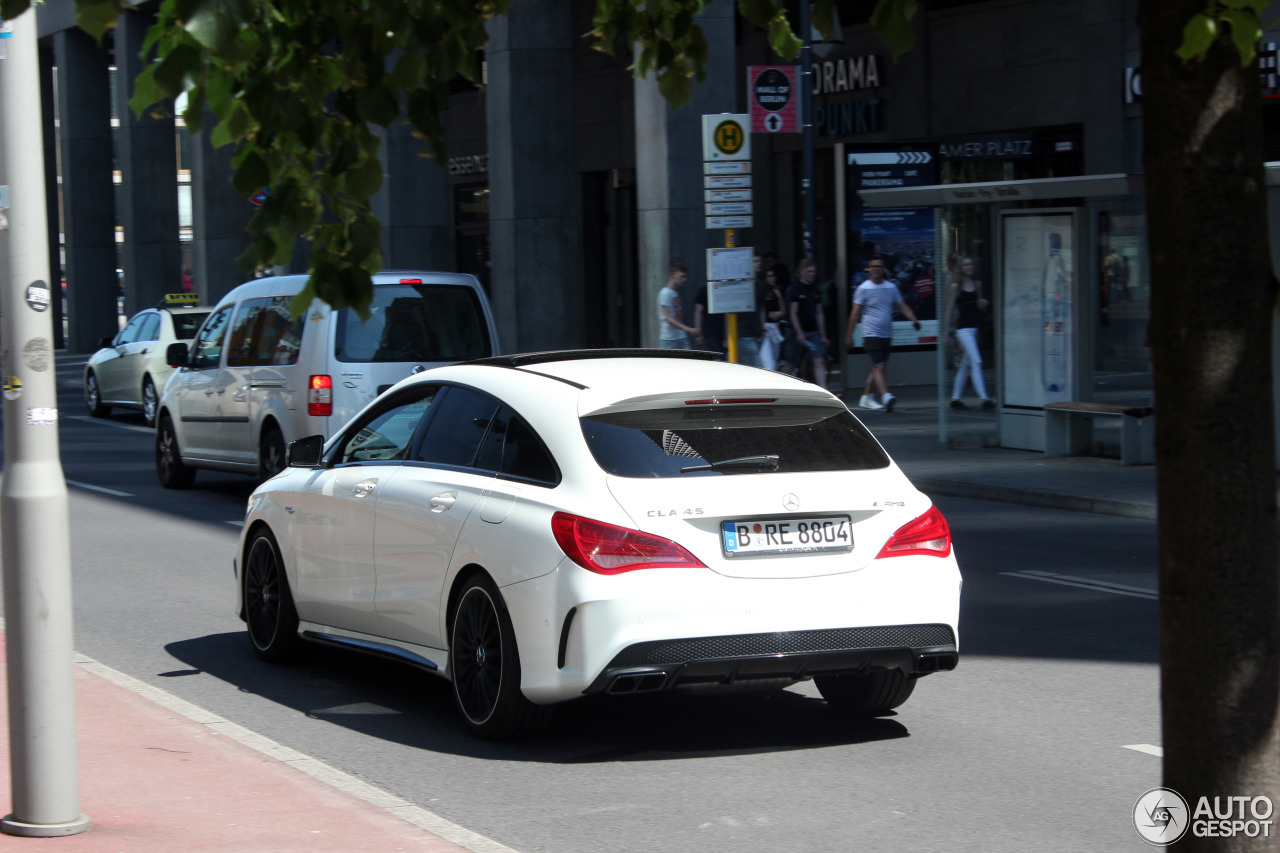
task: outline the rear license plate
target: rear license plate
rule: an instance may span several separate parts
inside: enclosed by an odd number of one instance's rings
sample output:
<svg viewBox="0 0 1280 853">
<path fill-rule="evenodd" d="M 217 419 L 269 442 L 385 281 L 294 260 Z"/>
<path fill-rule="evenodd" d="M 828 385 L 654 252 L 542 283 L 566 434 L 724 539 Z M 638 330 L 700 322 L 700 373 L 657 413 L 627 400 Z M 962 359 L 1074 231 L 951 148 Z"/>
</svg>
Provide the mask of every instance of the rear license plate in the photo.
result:
<svg viewBox="0 0 1280 853">
<path fill-rule="evenodd" d="M 829 517 L 734 521 L 721 522 L 722 546 L 727 557 L 770 554 L 809 553 L 852 550 L 853 542 L 850 516 L 845 515 Z"/>
</svg>

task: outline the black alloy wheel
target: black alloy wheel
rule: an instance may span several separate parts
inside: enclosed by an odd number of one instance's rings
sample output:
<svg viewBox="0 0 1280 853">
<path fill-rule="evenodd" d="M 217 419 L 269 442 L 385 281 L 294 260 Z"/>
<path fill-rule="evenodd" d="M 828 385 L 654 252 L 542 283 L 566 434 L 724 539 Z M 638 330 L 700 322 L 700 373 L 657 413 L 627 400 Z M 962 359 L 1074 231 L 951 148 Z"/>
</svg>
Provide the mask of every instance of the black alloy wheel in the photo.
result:
<svg viewBox="0 0 1280 853">
<path fill-rule="evenodd" d="M 265 660 L 276 662 L 290 659 L 296 655 L 301 642 L 297 633 L 299 621 L 277 545 L 269 531 L 261 530 L 253 540 L 244 563 L 244 614 L 251 643 L 258 656 Z"/>
<path fill-rule="evenodd" d="M 86 374 L 84 391 L 86 406 L 89 414 L 94 417 L 100 418 L 108 416 L 112 408 L 103 404 L 99 384 L 95 373 L 90 372 Z"/>
<path fill-rule="evenodd" d="M 144 420 L 145 424 L 149 427 L 154 427 L 155 423 L 156 415 L 158 411 L 158 393 L 150 376 L 146 376 L 143 381 L 141 399 L 142 399 Z"/>
<path fill-rule="evenodd" d="M 186 466 L 182 461 L 178 444 L 169 415 L 161 415 L 156 435 L 156 462 L 158 479 L 163 487 L 169 489 L 184 489 L 190 487 L 195 478 L 195 470 Z"/>
<path fill-rule="evenodd" d="M 269 479 L 277 474 L 286 467 L 286 448 L 282 433 L 278 428 L 272 427 L 264 433 L 260 443 L 260 474 L 263 480 Z"/>
<path fill-rule="evenodd" d="M 486 576 L 476 576 L 469 580 L 458 598 L 451 630 L 450 667 L 456 704 L 471 731 L 484 739 L 498 740 L 531 733 L 542 726 L 550 717 L 550 708 L 530 703 L 520 690 L 520 663 L 514 633 L 506 608 L 496 588 Z"/>
</svg>

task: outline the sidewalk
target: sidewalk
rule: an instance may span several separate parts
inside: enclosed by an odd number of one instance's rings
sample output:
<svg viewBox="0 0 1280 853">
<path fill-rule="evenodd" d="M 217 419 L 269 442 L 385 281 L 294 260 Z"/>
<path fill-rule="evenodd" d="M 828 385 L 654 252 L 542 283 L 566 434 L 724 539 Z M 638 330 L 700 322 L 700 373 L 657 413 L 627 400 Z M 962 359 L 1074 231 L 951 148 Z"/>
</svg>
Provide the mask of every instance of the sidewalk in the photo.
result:
<svg viewBox="0 0 1280 853">
<path fill-rule="evenodd" d="M 1045 458 L 1041 452 L 997 448 L 996 413 L 980 411 L 972 398 L 969 411 L 949 410 L 949 442 L 939 442 L 936 389 L 929 385 L 893 389 L 898 398 L 894 413 L 857 409 L 861 389 L 849 389 L 842 397 L 879 440 L 917 487 L 928 494 L 979 499 L 1155 520 L 1156 516 L 1156 466 L 1121 466 L 1118 457 L 1102 456 Z"/>
<path fill-rule="evenodd" d="M 276 853 L 342 853 L 349 851 L 426 851 L 430 853 L 513 853 L 506 847 L 417 806 L 80 655 L 75 673 L 78 707 L 79 809 L 92 820 L 89 832 L 66 838 L 22 838 L 0 835 L 0 853 L 143 853 L 257 851 Z M 900 388 L 894 413 L 854 409 L 916 485 L 928 494 L 973 498 L 1149 519 L 1156 518 L 1154 466 L 1122 467 L 1116 458 L 1096 457 L 1045 459 L 1041 453 L 995 448 L 995 413 L 949 411 L 951 442 L 938 441 L 936 389 Z M 9 774 L 0 772 L 0 814 L 12 808 Z M 4 635 L 0 632 L 0 694 L 5 688 Z M 0 737 L 0 765 L 8 766 L 8 739 Z M 0 727 L 7 731 L 7 705 L 0 695 Z M 852 390 L 844 398 L 855 407 L 860 390 Z"/>
</svg>

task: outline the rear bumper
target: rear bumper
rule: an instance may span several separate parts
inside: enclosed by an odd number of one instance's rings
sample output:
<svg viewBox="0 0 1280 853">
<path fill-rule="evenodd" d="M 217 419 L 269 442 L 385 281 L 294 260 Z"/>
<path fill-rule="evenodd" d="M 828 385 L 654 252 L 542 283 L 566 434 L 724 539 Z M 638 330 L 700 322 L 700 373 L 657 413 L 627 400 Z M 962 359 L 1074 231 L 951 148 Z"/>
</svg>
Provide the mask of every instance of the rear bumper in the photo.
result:
<svg viewBox="0 0 1280 853">
<path fill-rule="evenodd" d="M 815 676 L 860 673 L 876 668 L 891 668 L 918 675 L 955 668 L 958 662 L 956 638 L 950 626 L 942 624 L 880 626 L 690 638 L 637 643 L 621 650 L 584 692 L 629 693 L 676 689 L 716 691 L 761 688 L 798 681 Z"/>
</svg>

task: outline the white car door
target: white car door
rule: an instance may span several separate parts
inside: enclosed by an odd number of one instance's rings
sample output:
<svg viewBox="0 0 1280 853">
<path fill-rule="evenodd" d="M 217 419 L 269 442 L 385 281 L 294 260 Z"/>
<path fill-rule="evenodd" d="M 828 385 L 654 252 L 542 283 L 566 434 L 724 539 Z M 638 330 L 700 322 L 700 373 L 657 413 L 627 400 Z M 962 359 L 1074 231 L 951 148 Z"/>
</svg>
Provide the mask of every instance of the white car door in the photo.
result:
<svg viewBox="0 0 1280 853">
<path fill-rule="evenodd" d="M 372 635 L 381 635 L 374 599 L 376 584 L 374 554 L 375 512 L 387 485 L 394 478 L 435 393 L 435 386 L 417 386 L 388 400 L 348 427 L 334 452 L 333 468 L 319 470 L 298 500 L 295 514 L 306 532 L 297 538 L 297 596 L 301 618 L 329 626 Z"/>
<path fill-rule="evenodd" d="M 170 397 L 170 405 L 183 455 L 203 458 L 218 458 L 216 447 L 218 419 L 215 403 L 215 385 L 220 369 L 222 351 L 232 306 L 226 306 L 209 317 L 191 344 L 188 364 L 177 373 L 166 390 Z"/>
<path fill-rule="evenodd" d="M 94 369 L 97 374 L 102 400 L 107 403 L 129 402 L 132 398 L 125 396 L 129 387 L 134 365 L 142 360 L 139 354 L 140 348 L 136 343 L 149 316 L 156 312 L 143 312 L 134 316 L 123 330 L 119 332 L 112 342 L 112 348 L 105 359 L 99 362 Z"/>
<path fill-rule="evenodd" d="M 456 543 L 467 520 L 493 481 L 496 473 L 475 468 L 476 458 L 500 404 L 494 399 L 466 388 L 450 387 L 435 402 L 423 436 L 409 458 L 387 483 L 379 499 L 374 536 L 374 554 L 378 577 L 376 599 L 382 634 L 395 640 L 435 648 L 445 648 L 442 608 L 443 589 Z"/>
</svg>

